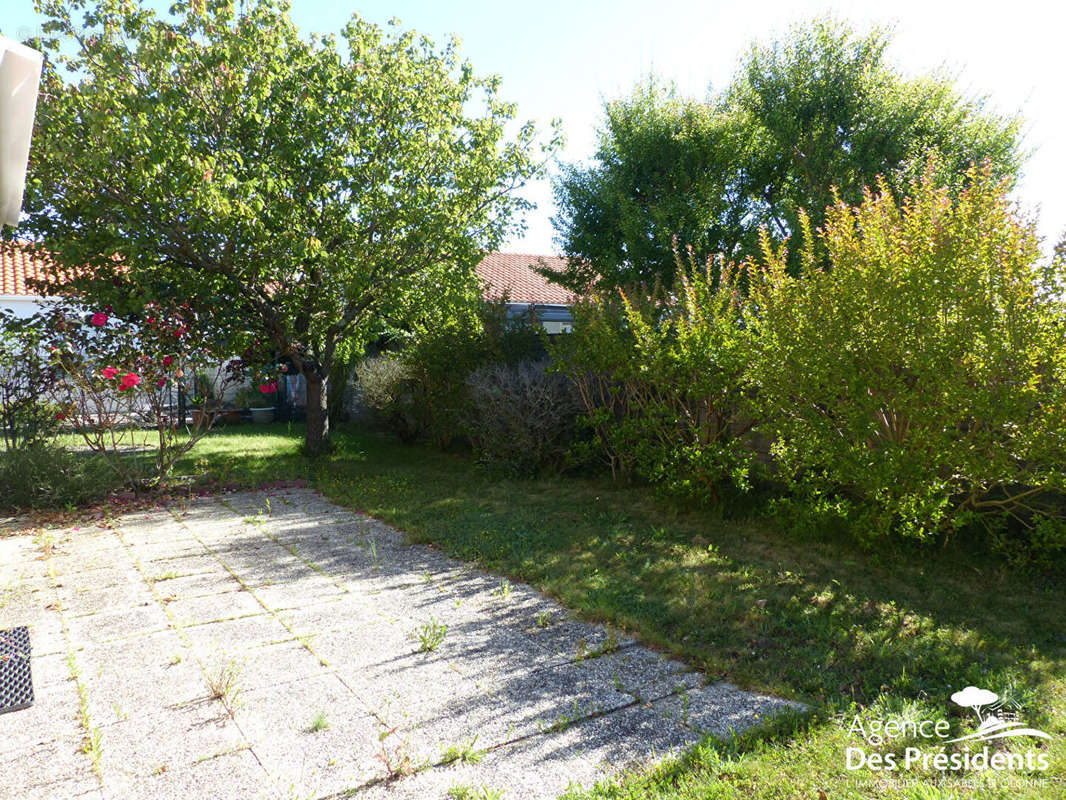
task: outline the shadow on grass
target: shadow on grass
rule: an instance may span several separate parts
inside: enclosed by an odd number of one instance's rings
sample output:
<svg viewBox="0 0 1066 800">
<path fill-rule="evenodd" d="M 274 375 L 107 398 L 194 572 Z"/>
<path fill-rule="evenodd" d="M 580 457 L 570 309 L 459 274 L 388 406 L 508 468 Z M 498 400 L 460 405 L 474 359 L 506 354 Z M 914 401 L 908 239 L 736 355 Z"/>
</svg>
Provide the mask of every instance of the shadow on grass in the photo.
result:
<svg viewBox="0 0 1066 800">
<path fill-rule="evenodd" d="M 330 498 L 402 528 L 416 541 L 435 543 L 452 555 L 538 586 L 587 616 L 620 625 L 710 674 L 752 688 L 834 705 L 852 700 L 868 704 L 883 692 L 944 697 L 966 684 L 1039 687 L 1066 667 L 1066 599 L 1057 584 L 1034 585 L 958 550 L 869 553 L 843 542 L 801 541 L 765 519 L 729 520 L 710 512 L 681 512 L 641 491 L 598 480 L 562 477 L 523 481 L 497 477 L 463 457 L 399 444 L 377 434 L 346 428 L 335 434 L 336 450 L 322 461 L 311 463 L 300 454 L 301 428 L 278 425 L 224 429 L 207 437 L 180 467 L 185 472 L 209 472 L 221 481 L 256 483 L 306 477 Z"/>
</svg>

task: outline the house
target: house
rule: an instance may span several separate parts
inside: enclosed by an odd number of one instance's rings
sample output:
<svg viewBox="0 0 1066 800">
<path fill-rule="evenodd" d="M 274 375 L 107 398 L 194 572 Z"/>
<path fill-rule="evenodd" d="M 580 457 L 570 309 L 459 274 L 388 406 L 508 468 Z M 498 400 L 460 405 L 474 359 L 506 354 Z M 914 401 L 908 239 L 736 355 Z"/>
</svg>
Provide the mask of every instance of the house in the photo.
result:
<svg viewBox="0 0 1066 800">
<path fill-rule="evenodd" d="M 506 300 L 509 316 L 515 317 L 532 313 L 549 334 L 570 332 L 573 322 L 571 308 L 577 297 L 573 292 L 550 281 L 536 270 L 543 268 L 553 271 L 562 271 L 566 265 L 565 259 L 559 257 L 494 252 L 486 254 L 475 270 L 484 285 L 483 298 L 494 301 Z"/>
<path fill-rule="evenodd" d="M 48 281 L 51 276 L 51 263 L 47 256 L 16 242 L 0 241 L 0 308 L 12 311 L 16 317 L 28 318 L 41 309 L 44 302 L 50 298 L 39 290 L 37 281 Z"/>
<path fill-rule="evenodd" d="M 509 315 L 515 317 L 532 313 L 549 334 L 569 332 L 572 324 L 571 307 L 577 297 L 571 291 L 551 282 L 535 270 L 543 267 L 560 272 L 565 266 L 565 260 L 558 257 L 493 252 L 486 254 L 475 270 L 482 282 L 484 299 L 493 301 L 506 300 Z M 0 242 L 0 309 L 11 309 L 16 316 L 27 317 L 38 311 L 47 298 L 38 291 L 36 282 L 46 280 L 51 272 L 47 256 L 16 242 Z"/>
</svg>

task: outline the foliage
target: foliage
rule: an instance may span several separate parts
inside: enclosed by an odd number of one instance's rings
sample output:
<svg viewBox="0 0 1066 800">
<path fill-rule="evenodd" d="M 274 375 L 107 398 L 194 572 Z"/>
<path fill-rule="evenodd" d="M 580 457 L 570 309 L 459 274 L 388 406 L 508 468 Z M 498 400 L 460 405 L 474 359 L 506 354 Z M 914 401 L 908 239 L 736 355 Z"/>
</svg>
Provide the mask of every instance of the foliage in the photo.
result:
<svg viewBox="0 0 1066 800">
<path fill-rule="evenodd" d="M 844 202 L 859 203 L 863 190 L 882 176 L 890 188 L 901 191 L 934 153 L 940 158 L 940 180 L 957 190 L 968 165 L 990 161 L 997 176 L 1014 179 L 1021 165 L 1020 120 L 988 112 L 983 99 L 962 96 L 948 77 L 936 74 L 913 79 L 900 75 L 886 57 L 890 34 L 878 28 L 862 34 L 833 19 L 819 19 L 792 29 L 784 39 L 751 48 L 728 87 L 705 103 L 682 98 L 653 79 L 637 86 L 631 96 L 606 103 L 594 163 L 567 167 L 555 185 L 559 213 L 553 222 L 570 263 L 562 281 L 578 289 L 596 283 L 605 288 L 658 279 L 669 285 L 673 277 L 672 236 L 695 248 L 698 259 L 720 253 L 739 262 L 759 253 L 758 232 L 765 227 L 778 242 L 797 232 L 800 209 L 806 209 L 814 228 L 821 225 L 835 188 Z M 790 268 L 799 267 L 793 252 Z"/>
<path fill-rule="evenodd" d="M 175 461 L 192 448 L 210 427 L 219 409 L 213 398 L 221 395 L 230 384 L 243 380 L 241 362 L 233 360 L 222 369 L 216 369 L 208 330 L 200 329 L 197 317 L 184 306 L 170 309 L 151 303 L 141 319 L 121 319 L 100 311 L 87 316 L 62 304 L 51 308 L 34 320 L 49 348 L 57 377 L 49 390 L 54 402 L 64 407 L 63 419 L 80 435 L 90 451 L 102 457 L 128 488 L 138 491 L 158 485 L 168 475 Z M 195 407 L 188 426 L 178 414 L 178 394 L 183 391 Z"/>
<path fill-rule="evenodd" d="M 41 339 L 40 331 L 31 320 L 20 319 L 7 310 L 0 310 L 0 429 L 5 449 L 10 451 L 33 445 L 51 437 L 58 429 L 60 409 L 47 401 L 50 388 L 55 380 L 55 370 Z"/>
<path fill-rule="evenodd" d="M 614 475 L 639 477 L 676 492 L 700 499 L 716 498 L 723 483 L 746 489 L 752 455 L 741 438 L 752 427 L 748 412 L 746 371 L 749 354 L 749 332 L 741 323 L 741 271 L 729 264 L 709 259 L 701 269 L 690 250 L 687 265 L 675 249 L 677 284 L 670 292 L 659 286 L 618 292 L 618 301 L 607 295 L 576 306 L 574 331 L 553 349 L 558 368 L 574 381 L 584 407 L 583 422 L 592 432 L 592 439 L 585 449 L 606 462 Z"/>
<path fill-rule="evenodd" d="M 374 414 L 379 422 L 397 434 L 404 443 L 414 442 L 423 434 L 425 422 L 416 405 L 414 391 L 409 372 L 398 356 L 391 354 L 384 354 L 366 359 L 356 366 L 356 374 L 361 400 Z"/>
<path fill-rule="evenodd" d="M 96 499 L 111 487 L 101 474 L 100 465 L 55 443 L 38 439 L 18 448 L 0 452 L 0 484 L 3 488 L 0 507 L 19 510 L 68 508 Z"/>
<path fill-rule="evenodd" d="M 566 254 L 574 259 L 569 266 L 567 283 L 578 290 L 598 282 L 605 288 L 661 279 L 669 283 L 675 267 L 671 244 L 674 236 L 700 253 L 732 252 L 739 242 L 733 241 L 742 226 L 743 205 L 729 188 L 737 168 L 733 128 L 726 117 L 709 110 L 705 103 L 679 96 L 675 88 L 652 77 L 636 86 L 631 96 L 605 103 L 594 166 L 565 165 L 554 186 L 558 214 L 553 220 Z"/>
<path fill-rule="evenodd" d="M 263 406 L 265 401 L 264 396 L 258 387 L 253 385 L 246 385 L 239 388 L 236 392 L 234 401 L 237 408 L 242 409 L 258 408 Z"/>
<path fill-rule="evenodd" d="M 545 363 L 524 361 L 513 365 L 493 364 L 478 368 L 467 379 L 470 407 L 465 424 L 476 454 L 482 461 L 521 474 L 532 474 L 542 469 L 562 467 L 573 436 L 576 416 L 580 406 L 572 383 L 562 375 L 547 373 Z"/>
<path fill-rule="evenodd" d="M 830 270 L 818 265 L 809 228 L 800 252 L 804 267 L 799 279 L 789 276 L 786 252 L 769 247 L 754 276 L 752 325 L 758 328 L 752 376 L 775 442 L 774 451 L 784 477 L 814 509 L 848 516 L 871 537 L 893 529 L 922 538 L 974 520 L 975 515 L 1002 515 L 1045 540 L 1064 542 L 1049 520 L 1058 514 L 1051 491 L 1063 489 L 1066 478 L 1066 330 L 1062 295 L 1047 291 L 1049 276 L 1039 265 L 1038 241 L 1032 223 L 1020 217 L 1008 200 L 1008 186 L 987 167 L 967 173 L 968 186 L 954 203 L 931 170 L 911 185 L 912 197 L 899 205 L 884 183 L 853 209 L 841 201 L 830 210 L 817 240 L 827 253 Z"/>
<path fill-rule="evenodd" d="M 446 312 L 426 314 L 407 336 L 399 353 L 366 360 L 357 369 L 363 399 L 386 425 L 395 430 L 406 443 L 426 436 L 442 448 L 467 435 L 466 423 L 472 413 L 467 379 L 479 367 L 495 364 L 509 365 L 541 357 L 543 346 L 535 321 L 528 316 L 509 317 L 505 302 L 478 302 L 455 307 Z"/>
<path fill-rule="evenodd" d="M 410 31 L 384 30 L 355 16 L 336 37 L 300 37 L 284 0 L 252 0 L 248 3 L 179 1 L 162 17 L 136 1 L 95 0 L 78 21 L 82 0 L 38 0 L 44 17 L 46 62 L 25 203 L 28 219 L 20 230 L 43 240 L 61 263 L 87 269 L 74 283 L 100 303 L 177 296 L 229 326 L 244 344 L 289 360 L 307 381 L 309 453 L 328 446 L 324 391 L 336 356 L 346 357 L 386 326 L 473 285 L 473 266 L 482 251 L 496 247 L 528 204 L 514 191 L 542 168 L 534 156 L 536 132 L 529 123 L 508 134 L 516 109 L 498 98 L 499 78 L 477 76 L 453 40 L 441 47 Z"/>
<path fill-rule="evenodd" d="M 439 315 L 418 326 L 405 344 L 400 356 L 410 376 L 412 396 L 422 429 L 438 446 L 445 446 L 467 435 L 466 423 L 473 412 L 470 402 L 468 378 L 478 368 L 489 365 L 511 365 L 541 356 L 543 347 L 535 320 L 529 316 L 509 317 L 506 302 L 478 302 L 471 313 L 456 315 Z"/>
</svg>

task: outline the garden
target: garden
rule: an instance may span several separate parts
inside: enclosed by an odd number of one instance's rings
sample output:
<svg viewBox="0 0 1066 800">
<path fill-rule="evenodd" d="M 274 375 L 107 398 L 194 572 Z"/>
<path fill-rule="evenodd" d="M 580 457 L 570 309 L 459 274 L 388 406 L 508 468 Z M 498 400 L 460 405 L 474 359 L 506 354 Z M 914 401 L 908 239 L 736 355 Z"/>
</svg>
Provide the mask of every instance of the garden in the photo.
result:
<svg viewBox="0 0 1066 800">
<path fill-rule="evenodd" d="M 98 2 L 82 21 L 66 0 L 42 0 L 46 62 L 19 241 L 50 255 L 49 303 L 33 316 L 0 315 L 2 544 L 42 562 L 48 576 L 17 568 L 0 588 L 0 609 L 50 609 L 63 617 L 60 645 L 81 699 L 76 734 L 105 791 L 114 793 L 107 751 L 128 721 L 99 700 L 74 665 L 112 638 L 79 640 L 88 615 L 113 613 L 63 589 L 98 546 L 123 559 L 163 629 L 141 628 L 190 660 L 225 684 L 196 631 L 245 618 L 239 595 L 280 626 L 250 649 L 289 646 L 307 660 L 307 686 L 335 677 L 356 695 L 377 697 L 372 675 L 403 693 L 411 683 L 326 642 L 363 624 L 384 643 L 406 619 L 434 610 L 409 643 L 441 693 L 506 694 L 511 705 L 546 703 L 536 728 L 496 730 L 491 716 L 457 715 L 464 738 L 440 742 L 430 720 L 394 717 L 385 698 L 369 704 L 378 743 L 350 758 L 376 767 L 353 777 L 325 736 L 310 780 L 315 741 L 299 739 L 300 764 L 281 757 L 283 794 L 323 797 L 819 798 L 1066 798 L 1066 244 L 1044 249 L 1033 216 L 1012 195 L 1025 158 L 1019 117 L 997 116 L 942 77 L 904 78 L 885 59 L 888 34 L 821 18 L 750 50 L 725 90 L 699 101 L 652 77 L 604 106 L 595 160 L 552 167 L 562 133 L 514 123 L 517 110 L 449 44 L 353 18 L 340 37 L 301 37 L 282 3 L 179 3 L 168 17 L 129 3 Z M 517 230 L 528 204 L 517 189 L 551 171 L 558 213 L 553 223 L 568 266 L 546 276 L 574 292 L 572 331 L 547 335 L 533 306 L 485 300 L 473 266 Z M 244 748 L 262 763 L 276 755 L 246 731 L 262 721 L 209 679 L 213 698 L 249 743 L 216 753 L 242 775 Z M 615 670 L 586 695 L 564 681 L 530 701 L 513 670 L 598 669 Z M 625 718 L 641 756 L 583 733 Z M 149 796 L 173 762 L 163 755 L 125 796 Z M 155 549 L 210 562 L 201 570 L 164 572 Z M 552 735 L 572 739 L 512 763 L 515 742 L 550 742 Z M 252 671 L 250 693 L 268 708 L 275 686 Z M 726 686 L 734 717 L 698 702 Z M 211 600 L 234 607 L 199 610 L 219 579 L 238 583 Z M 431 729 L 421 762 L 407 747 Z M 628 674 L 636 661 L 670 678 Z M 524 769 L 541 787 L 509 783 Z"/>
</svg>

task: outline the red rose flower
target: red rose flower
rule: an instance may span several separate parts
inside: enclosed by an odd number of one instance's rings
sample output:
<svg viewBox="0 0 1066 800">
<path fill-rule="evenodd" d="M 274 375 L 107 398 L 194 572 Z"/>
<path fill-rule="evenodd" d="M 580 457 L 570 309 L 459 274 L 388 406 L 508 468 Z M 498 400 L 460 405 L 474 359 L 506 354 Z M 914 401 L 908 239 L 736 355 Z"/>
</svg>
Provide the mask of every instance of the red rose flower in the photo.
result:
<svg viewBox="0 0 1066 800">
<path fill-rule="evenodd" d="M 122 378 L 120 382 L 119 389 L 121 391 L 127 391 L 139 385 L 141 379 L 138 375 L 132 372 L 127 372 Z"/>
<path fill-rule="evenodd" d="M 100 372 L 106 379 L 111 380 L 117 375 L 118 371 L 117 369 L 111 366 L 107 366 Z"/>
<path fill-rule="evenodd" d="M 165 355 L 162 362 L 164 366 L 169 366 L 173 363 L 173 359 L 171 355 Z"/>
<path fill-rule="evenodd" d="M 92 325 L 99 327 L 105 325 L 108 321 L 109 318 L 107 314 L 103 312 L 96 312 L 91 317 L 90 321 Z"/>
<path fill-rule="evenodd" d="M 162 378 L 160 378 L 157 382 L 157 386 L 161 388 L 165 386 L 166 382 L 166 380 Z"/>
</svg>

